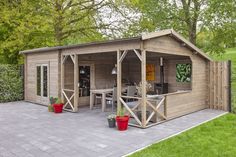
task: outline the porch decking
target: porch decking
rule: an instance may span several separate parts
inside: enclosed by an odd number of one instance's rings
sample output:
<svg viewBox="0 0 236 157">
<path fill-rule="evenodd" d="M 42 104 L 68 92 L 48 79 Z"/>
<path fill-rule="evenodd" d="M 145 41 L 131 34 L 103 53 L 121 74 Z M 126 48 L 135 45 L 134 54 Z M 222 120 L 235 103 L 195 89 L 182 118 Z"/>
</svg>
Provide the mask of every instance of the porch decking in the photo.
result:
<svg viewBox="0 0 236 157">
<path fill-rule="evenodd" d="M 53 156 L 62 157 L 69 156 L 71 157 L 76 156 L 121 156 L 131 152 L 167 137 L 189 128 L 220 115 L 224 113 L 224 111 L 206 109 L 169 121 L 147 129 L 140 129 L 133 127 L 129 127 L 128 131 L 120 132 L 115 129 L 111 129 L 107 127 L 107 122 L 106 117 L 109 112 L 101 112 L 101 109 L 90 110 L 87 108 L 83 108 L 77 113 L 64 112 L 63 114 L 58 114 L 48 113 L 46 107 L 25 102 L 14 102 L 8 103 L 0 104 L 0 156 L 20 156 L 31 157 L 35 156 L 46 157 Z"/>
</svg>

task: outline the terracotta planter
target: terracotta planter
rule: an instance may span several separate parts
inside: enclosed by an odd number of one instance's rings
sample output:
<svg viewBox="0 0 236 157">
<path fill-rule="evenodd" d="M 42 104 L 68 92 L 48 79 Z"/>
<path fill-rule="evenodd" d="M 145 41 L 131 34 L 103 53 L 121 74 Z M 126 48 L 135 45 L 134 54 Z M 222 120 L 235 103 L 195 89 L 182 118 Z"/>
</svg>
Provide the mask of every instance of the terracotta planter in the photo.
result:
<svg viewBox="0 0 236 157">
<path fill-rule="evenodd" d="M 129 116 L 116 116 L 116 119 L 118 130 L 121 131 L 127 130 L 128 126 Z"/>
<path fill-rule="evenodd" d="M 55 113 L 62 113 L 63 108 L 63 104 L 53 104 L 54 112 Z"/>
</svg>

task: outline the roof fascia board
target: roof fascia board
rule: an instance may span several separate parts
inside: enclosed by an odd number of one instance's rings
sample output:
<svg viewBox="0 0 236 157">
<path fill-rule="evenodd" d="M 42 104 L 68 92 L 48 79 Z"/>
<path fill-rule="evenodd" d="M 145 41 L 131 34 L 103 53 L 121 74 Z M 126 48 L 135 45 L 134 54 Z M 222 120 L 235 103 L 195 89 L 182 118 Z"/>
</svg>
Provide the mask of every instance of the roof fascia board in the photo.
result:
<svg viewBox="0 0 236 157">
<path fill-rule="evenodd" d="M 94 42 L 81 44 L 73 45 L 62 46 L 50 47 L 41 48 L 28 50 L 20 51 L 19 54 L 25 54 L 37 52 L 46 52 L 50 51 L 59 50 L 75 48 L 90 46 L 93 46 L 105 44 L 113 44 L 121 42 L 125 42 L 132 41 L 141 40 L 141 39 L 140 35 L 139 37 L 128 38 L 122 39 L 118 39 L 107 41 Z"/>
<path fill-rule="evenodd" d="M 193 44 L 189 41 L 187 40 L 183 37 L 173 30 L 171 30 L 171 34 L 182 41 L 183 42 L 188 46 L 194 50 L 202 56 L 207 59 L 211 61 L 213 60 L 208 56 L 201 50 L 198 48 Z"/>
<path fill-rule="evenodd" d="M 156 32 L 152 32 L 147 34 L 142 35 L 142 40 L 145 40 L 157 37 L 164 36 L 170 34 L 171 34 L 171 29 L 167 29 L 165 30 Z"/>
</svg>

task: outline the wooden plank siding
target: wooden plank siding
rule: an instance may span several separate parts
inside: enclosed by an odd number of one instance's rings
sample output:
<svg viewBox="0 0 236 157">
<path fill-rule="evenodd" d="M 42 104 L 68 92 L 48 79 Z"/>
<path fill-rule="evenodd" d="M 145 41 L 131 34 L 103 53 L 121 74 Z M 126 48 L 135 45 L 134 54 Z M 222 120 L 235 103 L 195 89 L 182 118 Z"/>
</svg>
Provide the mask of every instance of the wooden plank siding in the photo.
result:
<svg viewBox="0 0 236 157">
<path fill-rule="evenodd" d="M 229 91 L 228 93 L 229 85 L 229 73 L 228 68 L 229 62 L 227 61 L 223 61 L 219 62 L 215 61 L 209 64 L 209 70 L 210 68 L 209 75 L 209 80 L 210 82 L 208 90 L 209 92 L 209 107 L 213 109 L 217 109 L 227 111 L 229 110 Z"/>
<path fill-rule="evenodd" d="M 150 82 L 153 84 L 160 82 L 160 74 L 159 57 L 164 57 L 164 64 L 165 82 L 169 84 L 169 94 L 166 95 L 165 104 L 165 115 L 170 119 L 203 109 L 210 107 L 210 108 L 227 110 L 227 106 L 224 105 L 228 102 L 227 97 L 227 88 L 224 81 L 229 79 L 227 77 L 227 65 L 223 64 L 219 66 L 215 62 L 213 63 L 194 52 L 182 43 L 170 36 L 160 36 L 162 37 L 153 38 L 143 41 L 143 47 L 141 47 L 141 40 L 102 44 L 98 45 L 84 46 L 73 48 L 63 49 L 59 51 L 54 51 L 39 53 L 26 54 L 25 63 L 26 75 L 25 82 L 25 100 L 33 102 L 36 102 L 36 64 L 45 63 L 49 64 L 50 77 L 49 78 L 49 96 L 61 96 L 61 55 L 78 54 L 78 64 L 94 64 L 94 85 L 92 88 L 102 89 L 103 88 L 112 88 L 115 83 L 116 75 L 111 74 L 112 69 L 117 63 L 117 51 L 130 50 L 136 49 L 140 51 L 141 49 L 146 51 L 146 64 L 155 64 L 155 80 Z M 122 80 L 126 79 L 137 84 L 142 80 L 141 73 L 142 70 L 140 61 L 133 51 L 128 51 L 126 56 L 122 63 L 122 76 L 120 84 L 122 84 Z M 192 63 L 192 76 L 191 83 L 184 83 L 176 82 L 176 63 Z M 74 64 L 70 57 L 68 57 L 64 67 L 65 76 L 64 83 L 66 89 L 74 89 L 74 77 Z M 176 93 L 179 90 L 189 90 L 188 92 Z M 223 92 L 220 96 L 218 96 L 212 92 L 218 93 Z M 209 78 L 214 78 L 213 80 Z"/>
<path fill-rule="evenodd" d="M 193 52 L 187 48 L 183 46 L 183 44 L 177 41 L 169 36 L 162 36 L 164 37 L 155 38 L 145 41 L 144 48 L 149 51 L 161 53 L 166 53 L 176 55 L 189 56 L 190 60 L 186 60 L 183 62 L 190 62 L 191 60 L 192 65 L 192 77 L 191 84 L 182 84 L 181 88 L 186 89 L 191 89 L 191 91 L 185 93 L 179 94 L 171 94 L 166 96 L 166 110 L 167 118 L 174 118 L 180 116 L 203 109 L 208 108 L 207 100 L 208 94 L 208 84 L 207 80 L 208 76 L 207 69 L 208 61 L 197 55 Z M 175 68 L 176 64 L 182 61 L 173 61 L 168 63 L 168 83 L 170 83 L 170 91 L 176 91 L 179 87 L 176 81 L 176 77 Z"/>
<path fill-rule="evenodd" d="M 48 81 L 49 87 L 48 85 L 49 91 L 48 96 L 54 96 L 58 97 L 58 72 L 59 60 L 58 62 L 59 57 L 58 55 L 58 51 L 53 51 L 55 52 L 45 53 L 41 53 L 27 54 L 26 57 L 27 61 L 25 64 L 26 69 L 25 72 L 25 81 L 26 79 L 27 83 L 25 83 L 25 100 L 27 101 L 39 103 L 46 105 L 48 105 L 49 102 L 42 102 L 39 100 L 37 100 L 36 91 L 36 65 L 39 64 L 48 64 L 49 76 L 49 83 Z"/>
</svg>

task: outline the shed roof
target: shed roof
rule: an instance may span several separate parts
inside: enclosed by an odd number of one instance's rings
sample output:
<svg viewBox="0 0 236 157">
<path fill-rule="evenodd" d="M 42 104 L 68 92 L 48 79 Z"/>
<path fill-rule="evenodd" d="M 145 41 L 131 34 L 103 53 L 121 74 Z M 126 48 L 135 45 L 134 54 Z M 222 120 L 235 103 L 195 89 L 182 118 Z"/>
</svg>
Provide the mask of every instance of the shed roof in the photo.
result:
<svg viewBox="0 0 236 157">
<path fill-rule="evenodd" d="M 95 45 L 105 44 L 121 42 L 128 41 L 142 41 L 146 40 L 163 36 L 170 35 L 174 37 L 175 39 L 180 41 L 186 44 L 186 46 L 193 50 L 196 53 L 200 55 L 208 60 L 212 60 L 210 57 L 201 50 L 198 48 L 193 44 L 187 40 L 182 36 L 176 32 L 172 29 L 168 29 L 164 30 L 156 32 L 148 33 L 137 37 L 129 38 L 118 39 L 105 41 L 95 42 L 86 43 L 82 44 L 70 45 L 65 46 L 47 47 L 39 48 L 28 50 L 20 51 L 20 54 L 25 54 L 37 52 L 42 52 L 58 50 L 66 49 L 83 47 Z"/>
</svg>

